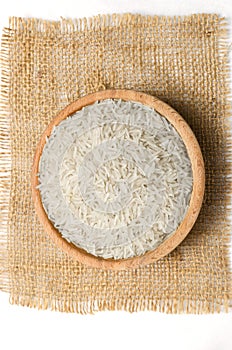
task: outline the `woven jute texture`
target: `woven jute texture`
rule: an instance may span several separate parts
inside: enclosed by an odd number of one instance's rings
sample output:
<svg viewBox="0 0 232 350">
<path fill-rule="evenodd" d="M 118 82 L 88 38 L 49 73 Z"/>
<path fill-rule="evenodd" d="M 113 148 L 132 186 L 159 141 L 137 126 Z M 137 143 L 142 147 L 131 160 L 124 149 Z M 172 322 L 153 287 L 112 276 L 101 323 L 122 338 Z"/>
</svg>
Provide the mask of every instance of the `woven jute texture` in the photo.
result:
<svg viewBox="0 0 232 350">
<path fill-rule="evenodd" d="M 90 19 L 62 20 L 55 22 L 33 19 L 10 18 L 9 27 L 4 29 L 2 41 L 2 55 L 1 128 L 1 261 L 0 285 L 2 289 L 9 292 L 11 303 L 41 308 L 50 308 L 61 311 L 86 313 L 108 309 L 124 309 L 129 311 L 154 310 L 167 312 L 206 313 L 229 311 L 232 298 L 231 275 L 229 258 L 230 236 L 230 209 L 231 181 L 229 175 L 231 169 L 231 136 L 229 127 L 228 72 L 226 29 L 225 20 L 216 15 L 206 14 L 181 17 L 152 17 L 127 14 L 100 16 Z M 206 195 L 200 215 L 192 231 L 180 246 L 167 256 L 156 263 L 132 270 L 115 272 L 88 268 L 78 263 L 56 247 L 41 226 L 36 216 L 31 197 L 30 179 L 33 156 L 41 134 L 55 115 L 68 104 L 86 94 L 108 88 L 124 88 L 142 91 L 156 96 L 173 106 L 187 121 L 195 133 L 202 149 L 206 167 Z"/>
</svg>

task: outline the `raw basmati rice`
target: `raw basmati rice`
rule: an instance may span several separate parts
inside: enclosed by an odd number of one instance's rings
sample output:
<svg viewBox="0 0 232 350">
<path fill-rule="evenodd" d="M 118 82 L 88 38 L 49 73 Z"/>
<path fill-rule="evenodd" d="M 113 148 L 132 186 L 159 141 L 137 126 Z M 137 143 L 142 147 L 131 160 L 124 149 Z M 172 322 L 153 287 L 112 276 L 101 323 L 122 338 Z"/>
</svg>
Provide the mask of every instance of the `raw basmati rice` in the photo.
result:
<svg viewBox="0 0 232 350">
<path fill-rule="evenodd" d="M 107 258 L 121 259 L 137 256 L 154 249 L 175 231 L 184 217 L 188 208 L 192 190 L 192 173 L 191 164 L 184 144 L 180 136 L 173 126 L 153 109 L 140 103 L 108 99 L 87 106 L 66 119 L 54 128 L 44 148 L 39 165 L 39 188 L 43 205 L 49 219 L 66 240 L 96 256 Z"/>
</svg>

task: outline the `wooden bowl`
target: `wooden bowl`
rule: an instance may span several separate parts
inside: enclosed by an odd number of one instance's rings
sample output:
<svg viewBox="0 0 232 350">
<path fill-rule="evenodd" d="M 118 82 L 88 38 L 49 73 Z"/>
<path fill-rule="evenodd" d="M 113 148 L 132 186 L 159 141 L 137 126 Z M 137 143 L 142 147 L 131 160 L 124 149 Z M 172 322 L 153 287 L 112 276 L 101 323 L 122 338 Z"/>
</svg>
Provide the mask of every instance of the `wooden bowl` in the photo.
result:
<svg viewBox="0 0 232 350">
<path fill-rule="evenodd" d="M 32 196 L 34 203 L 36 212 L 45 230 L 59 247 L 68 254 L 82 263 L 92 267 L 117 270 L 138 267 L 142 265 L 149 264 L 163 257 L 169 253 L 179 245 L 191 230 L 199 214 L 203 200 L 205 183 L 205 174 L 203 157 L 198 143 L 191 129 L 181 116 L 171 107 L 157 98 L 143 93 L 130 90 L 105 90 L 85 96 L 70 104 L 55 117 L 45 130 L 37 147 L 33 163 L 31 180 L 32 184 Z M 63 120 L 85 106 L 92 104 L 99 100 L 110 99 L 120 99 L 128 101 L 140 102 L 155 109 L 160 114 L 166 118 L 175 128 L 182 138 L 187 150 L 192 165 L 193 185 L 189 208 L 183 220 L 175 232 L 155 249 L 144 254 L 144 255 L 121 260 L 106 259 L 92 255 L 71 243 L 67 242 L 49 220 L 42 204 L 39 190 L 36 188 L 38 184 L 39 161 L 46 141 L 46 137 L 50 137 L 53 127 L 59 124 Z"/>
</svg>

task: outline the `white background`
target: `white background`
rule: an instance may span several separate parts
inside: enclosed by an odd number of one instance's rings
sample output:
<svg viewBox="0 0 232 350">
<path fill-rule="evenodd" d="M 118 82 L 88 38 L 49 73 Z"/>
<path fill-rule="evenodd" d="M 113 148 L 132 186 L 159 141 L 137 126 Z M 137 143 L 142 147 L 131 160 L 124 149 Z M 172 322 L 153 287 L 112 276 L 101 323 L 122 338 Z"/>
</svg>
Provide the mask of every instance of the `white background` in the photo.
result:
<svg viewBox="0 0 232 350">
<path fill-rule="evenodd" d="M 232 314 L 206 315 L 169 315 L 150 312 L 144 312 L 132 314 L 124 312 L 102 312 L 95 315 L 82 316 L 75 314 L 65 314 L 48 311 L 39 311 L 32 309 L 9 305 L 7 293 L 0 293 L 0 349 L 12 350 L 16 348 L 20 350 L 35 349 L 92 349 L 144 349 L 148 348 L 182 350 L 232 350 Z M 59 19 L 59 17 L 86 17 L 102 13 L 111 13 L 128 12 L 145 14 L 172 15 L 199 13 L 218 13 L 229 18 L 231 30 L 232 14 L 232 0 L 180 0 L 95 0 L 40 0 L 36 1 L 30 0 L 6 0 L 1 2 L 0 21 L 0 27 L 7 26 L 8 22 L 8 16 L 39 17 L 46 19 Z M 232 37 L 230 33 L 230 42 L 232 42 Z"/>
</svg>

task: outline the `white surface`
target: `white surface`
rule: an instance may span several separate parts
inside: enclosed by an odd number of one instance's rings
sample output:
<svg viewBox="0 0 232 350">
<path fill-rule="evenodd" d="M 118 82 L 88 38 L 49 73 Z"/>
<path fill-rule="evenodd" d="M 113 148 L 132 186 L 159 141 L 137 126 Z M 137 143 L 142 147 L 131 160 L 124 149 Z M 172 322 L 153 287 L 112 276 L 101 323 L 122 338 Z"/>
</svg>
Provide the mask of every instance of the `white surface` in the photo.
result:
<svg viewBox="0 0 232 350">
<path fill-rule="evenodd" d="M 0 292 L 0 348 L 6 350 L 17 349 L 21 350 L 34 349 L 74 349 L 78 348 L 91 349 L 134 349 L 147 348 L 189 350 L 232 350 L 232 340 L 231 332 L 232 324 L 232 314 L 208 315 L 195 316 L 191 315 L 168 315 L 150 312 L 130 314 L 123 312 L 105 312 L 92 316 L 83 316 L 75 314 L 65 314 L 48 311 L 43 311 L 8 305 L 8 295 Z M 204 1 L 200 0 L 184 1 L 164 0 L 160 1 L 150 0 L 95 0 L 88 0 L 84 1 L 78 0 L 41 0 L 37 1 L 27 0 L 7 0 L 1 3 L 0 20 L 0 28 L 8 24 L 8 16 L 30 16 L 41 17 L 45 19 L 59 19 L 59 17 L 77 17 L 90 16 L 102 13 L 109 13 L 128 12 L 145 14 L 174 15 L 216 12 L 231 19 L 232 15 L 232 7 L 231 0 L 218 0 Z"/>
</svg>

